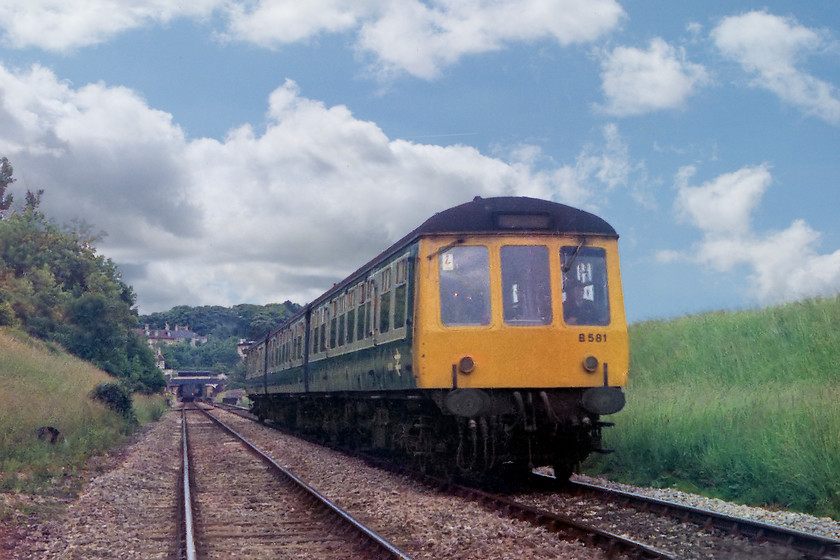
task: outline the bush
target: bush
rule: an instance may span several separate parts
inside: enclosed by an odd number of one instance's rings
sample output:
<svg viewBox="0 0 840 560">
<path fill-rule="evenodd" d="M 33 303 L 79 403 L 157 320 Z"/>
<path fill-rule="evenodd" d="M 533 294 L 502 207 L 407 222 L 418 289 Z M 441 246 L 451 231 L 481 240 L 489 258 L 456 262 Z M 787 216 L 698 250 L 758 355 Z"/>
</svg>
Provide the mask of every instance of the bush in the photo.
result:
<svg viewBox="0 0 840 560">
<path fill-rule="evenodd" d="M 0 305 L 0 326 L 12 326 L 16 325 L 17 321 L 15 313 L 11 305 L 7 302 L 2 302 Z"/>
<path fill-rule="evenodd" d="M 102 402 L 109 408 L 117 412 L 126 418 L 130 419 L 134 417 L 133 403 L 131 393 L 120 383 L 107 382 L 99 385 L 93 390 L 91 397 Z"/>
</svg>

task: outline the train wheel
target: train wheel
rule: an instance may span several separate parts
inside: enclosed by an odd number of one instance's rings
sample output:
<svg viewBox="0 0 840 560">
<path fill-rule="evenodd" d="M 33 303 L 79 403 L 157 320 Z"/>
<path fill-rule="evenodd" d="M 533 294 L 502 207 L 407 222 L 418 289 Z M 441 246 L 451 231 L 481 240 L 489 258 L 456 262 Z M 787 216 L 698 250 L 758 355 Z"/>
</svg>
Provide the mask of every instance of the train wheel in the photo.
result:
<svg viewBox="0 0 840 560">
<path fill-rule="evenodd" d="M 413 453 L 413 461 L 419 471 L 425 473 L 429 470 L 433 463 L 432 459 L 433 445 L 429 432 L 425 430 L 420 430 L 417 435 Z"/>
<path fill-rule="evenodd" d="M 478 446 L 477 423 L 472 419 L 461 419 L 458 424 L 458 443 L 455 458 L 455 463 L 458 469 L 463 473 L 469 473 L 475 471 L 478 461 Z"/>
<path fill-rule="evenodd" d="M 521 459 L 504 462 L 497 466 L 495 470 L 496 472 L 502 479 L 512 481 L 525 480 L 531 472 L 531 468 L 527 461 L 520 458 Z"/>
<path fill-rule="evenodd" d="M 557 483 L 562 484 L 568 481 L 574 471 L 575 464 L 567 461 L 559 460 L 554 463 L 553 466 L 555 476 Z"/>
<path fill-rule="evenodd" d="M 433 464 L 434 443 L 432 430 L 426 417 L 417 417 L 413 419 L 411 426 L 403 425 L 399 439 L 401 442 L 402 449 L 412 466 L 421 472 L 428 472 Z"/>
</svg>

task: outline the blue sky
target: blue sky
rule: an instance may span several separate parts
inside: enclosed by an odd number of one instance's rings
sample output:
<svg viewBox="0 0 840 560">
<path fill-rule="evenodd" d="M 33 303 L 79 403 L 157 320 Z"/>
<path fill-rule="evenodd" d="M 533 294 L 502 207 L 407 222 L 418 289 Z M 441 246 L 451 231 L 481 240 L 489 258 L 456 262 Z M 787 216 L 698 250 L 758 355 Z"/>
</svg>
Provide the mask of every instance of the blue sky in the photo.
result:
<svg viewBox="0 0 840 560">
<path fill-rule="evenodd" d="M 663 3 L 605 0 L 418 1 L 164 0 L 0 0 L 0 151 L 15 167 L 17 200 L 28 189 L 45 189 L 42 209 L 62 223 L 78 218 L 107 233 L 98 250 L 119 264 L 125 280 L 134 286 L 142 313 L 189 305 L 308 301 L 435 212 L 479 196 L 520 195 L 545 198 L 580 207 L 605 217 L 619 232 L 627 318 L 638 321 L 720 309 L 746 309 L 840 292 L 840 236 L 837 171 L 840 137 L 840 5 L 836 1 Z"/>
</svg>

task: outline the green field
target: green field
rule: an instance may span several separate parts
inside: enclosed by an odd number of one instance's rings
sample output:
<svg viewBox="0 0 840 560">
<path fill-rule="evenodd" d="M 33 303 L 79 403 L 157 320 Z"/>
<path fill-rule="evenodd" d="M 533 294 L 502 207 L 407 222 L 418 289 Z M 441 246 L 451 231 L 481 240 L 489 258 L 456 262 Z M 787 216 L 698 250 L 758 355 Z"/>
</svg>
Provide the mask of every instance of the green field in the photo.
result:
<svg viewBox="0 0 840 560">
<path fill-rule="evenodd" d="M 90 456 L 107 450 L 123 440 L 138 422 L 114 412 L 90 397 L 91 390 L 101 383 L 115 381 L 109 375 L 87 363 L 65 353 L 55 346 L 44 343 L 7 329 L 0 329 L 0 492 L 19 491 L 71 496 L 78 488 L 79 474 Z M 165 410 L 161 396 L 134 398 L 134 414 L 141 422 L 155 419 Z M 52 445 L 37 438 L 37 430 L 44 425 L 59 428 L 67 443 Z"/>
<path fill-rule="evenodd" d="M 708 313 L 669 321 L 651 321 L 630 326 L 631 380 L 626 392 L 628 404 L 624 410 L 608 419 L 617 425 L 605 431 L 605 447 L 616 449 L 616 454 L 589 459 L 584 470 L 592 474 L 602 472 L 614 479 L 642 485 L 670 486 L 752 505 L 771 505 L 840 519 L 840 296 L 834 298 L 813 300 L 756 311 Z"/>
</svg>

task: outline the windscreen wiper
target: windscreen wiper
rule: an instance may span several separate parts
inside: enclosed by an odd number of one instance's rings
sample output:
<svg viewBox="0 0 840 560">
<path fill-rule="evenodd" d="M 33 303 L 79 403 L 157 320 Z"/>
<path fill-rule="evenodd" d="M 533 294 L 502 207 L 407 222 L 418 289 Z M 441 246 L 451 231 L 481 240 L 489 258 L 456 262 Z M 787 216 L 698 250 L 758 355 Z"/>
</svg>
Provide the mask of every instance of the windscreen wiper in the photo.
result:
<svg viewBox="0 0 840 560">
<path fill-rule="evenodd" d="M 577 258 L 579 254 L 581 249 L 585 243 L 586 239 L 582 238 L 579 244 L 572 255 L 569 261 L 562 267 L 562 271 L 565 275 L 571 268 Z"/>
</svg>

